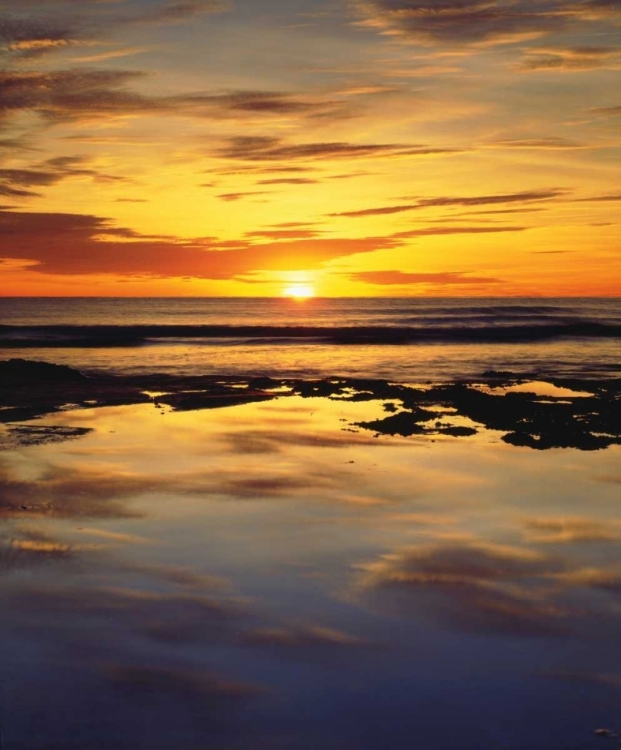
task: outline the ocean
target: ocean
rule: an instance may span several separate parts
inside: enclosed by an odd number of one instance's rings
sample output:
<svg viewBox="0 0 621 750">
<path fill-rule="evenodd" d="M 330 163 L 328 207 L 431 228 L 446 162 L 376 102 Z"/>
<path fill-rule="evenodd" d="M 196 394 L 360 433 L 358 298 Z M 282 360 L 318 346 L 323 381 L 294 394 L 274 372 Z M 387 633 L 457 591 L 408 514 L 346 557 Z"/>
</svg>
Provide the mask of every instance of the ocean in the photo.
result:
<svg viewBox="0 0 621 750">
<path fill-rule="evenodd" d="M 43 364 L 0 362 L 0 739 L 1 750 L 376 750 L 380 748 L 442 750 L 586 750 L 619 745 L 621 670 L 621 492 L 621 299 L 498 299 L 0 299 L 0 359 L 24 358 L 71 365 L 85 374 Z"/>
<path fill-rule="evenodd" d="M 617 376 L 620 372 L 621 298 L 493 298 L 316 298 L 301 300 L 278 298 L 0 298 L 0 357 L 34 359 L 73 366 L 85 371 L 105 371 L 119 374 L 170 373 L 185 375 L 206 374 L 299 377 L 367 377 L 406 382 L 474 377 L 492 369 L 527 375 L 592 378 Z"/>
</svg>

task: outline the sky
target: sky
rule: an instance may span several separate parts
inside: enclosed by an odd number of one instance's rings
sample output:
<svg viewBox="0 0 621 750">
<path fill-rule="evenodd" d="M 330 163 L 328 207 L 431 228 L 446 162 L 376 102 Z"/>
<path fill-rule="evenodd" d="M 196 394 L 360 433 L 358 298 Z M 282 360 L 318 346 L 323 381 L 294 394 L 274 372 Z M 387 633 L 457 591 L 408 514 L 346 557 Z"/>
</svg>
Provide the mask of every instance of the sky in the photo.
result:
<svg viewBox="0 0 621 750">
<path fill-rule="evenodd" d="M 324 296 L 604 296 L 621 294 L 619 153 L 621 142 L 621 5 L 618 0 L 90 0 L 0 0 L 0 291 L 1 295 L 89 296 L 278 296 L 293 288 Z"/>
</svg>

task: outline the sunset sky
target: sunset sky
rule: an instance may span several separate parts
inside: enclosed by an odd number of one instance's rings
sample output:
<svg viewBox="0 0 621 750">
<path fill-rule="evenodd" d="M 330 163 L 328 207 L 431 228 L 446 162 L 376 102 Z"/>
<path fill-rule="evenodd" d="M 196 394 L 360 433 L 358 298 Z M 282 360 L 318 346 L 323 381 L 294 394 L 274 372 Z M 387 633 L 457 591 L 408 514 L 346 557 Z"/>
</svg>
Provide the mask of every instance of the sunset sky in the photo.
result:
<svg viewBox="0 0 621 750">
<path fill-rule="evenodd" d="M 326 296 L 351 295 L 621 295 L 619 152 L 621 143 L 621 7 L 618 0 L 73 0 L 0 0 L 0 293 L 4 295 L 269 295 L 297 285 Z"/>
</svg>

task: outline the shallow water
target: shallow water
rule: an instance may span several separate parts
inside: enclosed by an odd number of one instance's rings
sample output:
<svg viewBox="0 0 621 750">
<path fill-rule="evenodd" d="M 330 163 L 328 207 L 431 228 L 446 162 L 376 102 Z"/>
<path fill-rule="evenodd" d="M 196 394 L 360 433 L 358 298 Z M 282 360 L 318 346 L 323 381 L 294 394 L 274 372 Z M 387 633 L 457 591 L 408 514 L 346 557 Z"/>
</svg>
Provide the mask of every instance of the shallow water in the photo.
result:
<svg viewBox="0 0 621 750">
<path fill-rule="evenodd" d="M 37 420 L 36 424 L 92 429 L 87 434 L 41 445 L 23 445 L 1 453 L 0 640 L 3 750 L 273 748 L 374 750 L 378 748 L 584 750 L 602 745 L 594 729 L 620 725 L 621 661 L 621 546 L 619 445 L 593 452 L 562 449 L 539 451 L 507 445 L 496 432 L 484 429 L 471 438 L 378 436 L 353 424 L 384 416 L 382 401 L 360 402 L 290 396 L 267 402 L 181 414 L 152 404 L 63 412 Z"/>
</svg>

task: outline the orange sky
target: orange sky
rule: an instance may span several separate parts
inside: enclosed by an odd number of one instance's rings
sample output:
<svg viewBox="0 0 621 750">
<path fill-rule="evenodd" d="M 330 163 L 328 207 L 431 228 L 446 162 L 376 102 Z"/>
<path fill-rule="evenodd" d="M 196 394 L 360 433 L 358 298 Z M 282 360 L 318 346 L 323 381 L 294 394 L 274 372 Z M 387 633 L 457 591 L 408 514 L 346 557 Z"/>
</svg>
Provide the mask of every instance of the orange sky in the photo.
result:
<svg viewBox="0 0 621 750">
<path fill-rule="evenodd" d="M 621 192 L 618 164 L 620 136 L 621 8 L 610 0 L 115 0 L 0 0 L 0 159 L 0 288 L 2 295 L 278 295 L 291 286 L 306 286 L 320 295 L 620 295 L 621 267 L 618 223 Z"/>
</svg>

